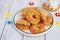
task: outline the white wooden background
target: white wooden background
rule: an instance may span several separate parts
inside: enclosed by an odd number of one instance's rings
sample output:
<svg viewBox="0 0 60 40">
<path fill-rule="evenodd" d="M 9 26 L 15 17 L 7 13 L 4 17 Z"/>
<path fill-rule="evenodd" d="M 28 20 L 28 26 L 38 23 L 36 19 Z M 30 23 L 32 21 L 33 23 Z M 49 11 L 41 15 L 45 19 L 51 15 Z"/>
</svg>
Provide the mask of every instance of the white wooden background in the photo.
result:
<svg viewBox="0 0 60 40">
<path fill-rule="evenodd" d="M 6 20 L 9 20 L 4 16 L 6 12 L 7 14 L 9 12 L 11 15 L 12 16 L 8 19 L 13 19 L 13 17 L 17 11 L 25 7 L 30 6 L 27 4 L 31 1 L 35 2 L 35 5 L 33 6 L 42 7 L 41 4 L 45 1 L 43 0 L 0 0 L 0 40 L 60 40 L 60 27 L 56 27 L 53 23 L 52 30 L 50 32 L 45 35 L 44 35 L 37 37 L 28 37 L 21 34 L 15 30 L 12 26 L 13 25 L 6 25 Z M 54 22 L 58 21 L 59 23 L 60 21 L 60 17 L 57 17 L 53 14 L 55 14 L 55 12 L 51 12 L 51 14 L 52 14 L 54 18 Z M 58 1 L 60 2 L 59 0 Z M 59 11 L 60 11 L 60 10 L 59 9 Z"/>
</svg>

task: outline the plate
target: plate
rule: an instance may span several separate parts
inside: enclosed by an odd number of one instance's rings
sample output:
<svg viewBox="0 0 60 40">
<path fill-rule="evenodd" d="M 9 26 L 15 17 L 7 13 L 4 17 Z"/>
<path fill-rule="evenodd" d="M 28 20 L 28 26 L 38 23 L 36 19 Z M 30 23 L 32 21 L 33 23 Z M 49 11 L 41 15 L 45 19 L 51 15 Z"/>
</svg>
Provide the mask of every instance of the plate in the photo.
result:
<svg viewBox="0 0 60 40">
<path fill-rule="evenodd" d="M 53 24 L 53 21 L 52 21 L 51 25 L 50 25 L 47 27 L 45 27 L 46 31 L 41 33 L 36 34 L 32 34 L 29 30 L 24 31 L 17 28 L 15 24 L 16 24 L 16 20 L 23 18 L 21 14 L 22 14 L 22 9 L 17 12 L 16 13 L 13 19 L 15 27 L 14 25 L 14 27 L 18 32 L 24 35 L 29 36 L 38 36 L 43 35 L 50 31 L 51 28 Z M 48 14 L 51 15 L 52 19 L 53 20 L 53 17 L 51 13 L 47 11 L 42 8 L 37 7 L 40 9 L 44 10 L 45 14 L 48 15 Z"/>
</svg>

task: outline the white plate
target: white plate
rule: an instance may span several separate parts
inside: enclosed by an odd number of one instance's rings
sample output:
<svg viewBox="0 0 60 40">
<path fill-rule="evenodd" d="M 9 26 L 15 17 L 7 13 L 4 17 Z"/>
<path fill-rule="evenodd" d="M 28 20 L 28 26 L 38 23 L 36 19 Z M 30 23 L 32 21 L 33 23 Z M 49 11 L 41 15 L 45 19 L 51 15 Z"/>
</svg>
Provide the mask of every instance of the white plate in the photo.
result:
<svg viewBox="0 0 60 40">
<path fill-rule="evenodd" d="M 16 20 L 21 19 L 22 18 L 21 11 L 23 10 L 19 10 L 15 15 L 13 21 L 14 21 L 14 25 L 15 25 L 14 28 L 22 34 L 28 36 L 39 36 L 47 33 L 51 28 L 53 24 L 53 21 L 52 24 L 45 28 L 46 30 L 47 31 L 37 34 L 33 34 L 28 30 L 24 31 L 17 28 L 16 26 L 15 23 L 16 25 Z M 43 9 L 46 15 L 48 14 L 52 16 L 52 20 L 53 20 L 53 16 L 51 15 L 52 14 Z M 42 9 L 41 7 L 40 9 Z"/>
</svg>

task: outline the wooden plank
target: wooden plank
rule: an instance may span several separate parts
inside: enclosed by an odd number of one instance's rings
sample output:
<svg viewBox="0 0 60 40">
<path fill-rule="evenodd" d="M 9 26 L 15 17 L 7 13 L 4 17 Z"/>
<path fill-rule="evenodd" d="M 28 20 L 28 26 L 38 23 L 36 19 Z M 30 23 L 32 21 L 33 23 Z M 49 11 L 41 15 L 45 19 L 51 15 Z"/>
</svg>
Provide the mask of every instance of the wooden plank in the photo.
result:
<svg viewBox="0 0 60 40">
<path fill-rule="evenodd" d="M 60 40 L 60 27 L 55 26 L 55 22 L 60 22 L 60 17 L 56 17 L 55 14 L 55 12 L 53 12 L 54 13 L 50 13 L 52 14 L 54 18 L 54 22 L 50 32 L 46 35 L 46 39 L 49 40 Z M 56 11 L 56 12 L 60 12 L 60 10 Z"/>
<path fill-rule="evenodd" d="M 36 37 L 32 37 L 24 36 L 24 39 L 22 40 L 45 40 L 44 35 Z"/>
<path fill-rule="evenodd" d="M 46 35 L 46 39 L 49 40 L 60 40 L 60 33 L 59 35 L 60 31 L 60 27 L 56 28 L 58 27 L 53 26 L 52 30 Z"/>
<path fill-rule="evenodd" d="M 0 12 L 0 36 L 1 36 L 5 23 L 6 19 L 4 15 L 6 14 L 4 13 L 7 13 L 9 9 L 10 1 L 7 2 L 7 0 L 1 0 L 0 3 L 1 7 Z M 9 4 L 9 5 L 8 6 L 8 4 Z"/>
<path fill-rule="evenodd" d="M 12 6 L 10 10 L 11 18 L 13 18 L 16 12 L 17 12 L 22 9 L 22 8 L 27 7 L 27 1 L 25 0 L 15 0 L 13 1 L 11 6 Z"/>
<path fill-rule="evenodd" d="M 27 6 L 30 7 L 42 7 L 42 0 L 27 0 Z M 33 6 L 32 4 L 32 6 L 28 4 L 31 2 L 35 3 L 34 4 Z"/>
<path fill-rule="evenodd" d="M 12 27 L 11 25 L 6 25 L 3 36 L 1 40 L 22 40 L 22 36 L 23 35 L 19 34 L 19 32 L 15 32 L 17 31 L 13 28 Z"/>
<path fill-rule="evenodd" d="M 11 26 L 7 25 L 4 31 L 4 33 L 2 39 L 3 40 L 22 40 L 22 35 L 16 31 L 13 27 L 14 26 Z M 27 3 L 25 1 L 21 0 L 13 0 L 9 13 L 11 14 L 11 17 L 8 19 L 13 19 L 14 16 L 16 12 L 23 8 L 24 7 L 26 7 L 25 3 Z M 7 36 L 6 37 L 6 35 L 7 35 Z"/>
</svg>

